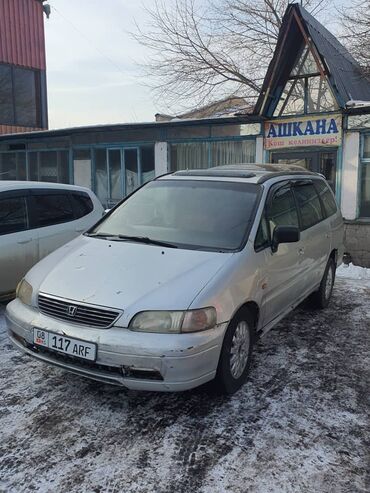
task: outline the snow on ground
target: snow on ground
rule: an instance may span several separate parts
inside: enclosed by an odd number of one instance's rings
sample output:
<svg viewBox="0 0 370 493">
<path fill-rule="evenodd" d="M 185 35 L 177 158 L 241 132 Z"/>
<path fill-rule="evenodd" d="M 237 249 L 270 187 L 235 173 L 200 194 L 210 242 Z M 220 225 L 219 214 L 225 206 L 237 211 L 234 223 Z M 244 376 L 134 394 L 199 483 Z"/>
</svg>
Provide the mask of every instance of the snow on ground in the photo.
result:
<svg viewBox="0 0 370 493">
<path fill-rule="evenodd" d="M 208 386 L 179 394 L 138 393 L 93 382 L 45 365 L 13 349 L 5 337 L 0 338 L 0 469 L 0 491 L 9 492 L 35 491 L 50 492 L 220 493 L 325 492 L 370 492 L 369 455 L 369 405 L 370 283 L 340 268 L 334 297 L 328 310 L 311 312 L 306 305 L 297 309 L 258 343 L 249 382 L 237 393 L 230 398 L 215 396 Z M 0 332 L 6 328 L 0 314 Z"/>
<path fill-rule="evenodd" d="M 370 268 L 365 268 L 357 266 L 352 264 L 346 265 L 342 264 L 337 270 L 336 273 L 337 277 L 344 278 L 352 280 L 361 280 L 365 282 L 361 284 L 370 285 Z"/>
</svg>

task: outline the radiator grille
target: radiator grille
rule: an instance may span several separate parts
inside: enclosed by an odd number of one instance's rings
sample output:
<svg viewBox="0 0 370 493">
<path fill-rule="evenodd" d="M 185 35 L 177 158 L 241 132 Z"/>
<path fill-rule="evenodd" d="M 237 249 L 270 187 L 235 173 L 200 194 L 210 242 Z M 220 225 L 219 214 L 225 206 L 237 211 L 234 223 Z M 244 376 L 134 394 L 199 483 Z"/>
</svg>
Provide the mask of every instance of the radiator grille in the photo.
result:
<svg viewBox="0 0 370 493">
<path fill-rule="evenodd" d="M 72 302 L 74 301 L 56 298 L 43 294 L 39 294 L 38 301 L 40 312 L 49 316 L 62 320 L 81 325 L 102 328 L 108 328 L 113 324 L 120 314 L 118 311 L 110 310 Z"/>
</svg>

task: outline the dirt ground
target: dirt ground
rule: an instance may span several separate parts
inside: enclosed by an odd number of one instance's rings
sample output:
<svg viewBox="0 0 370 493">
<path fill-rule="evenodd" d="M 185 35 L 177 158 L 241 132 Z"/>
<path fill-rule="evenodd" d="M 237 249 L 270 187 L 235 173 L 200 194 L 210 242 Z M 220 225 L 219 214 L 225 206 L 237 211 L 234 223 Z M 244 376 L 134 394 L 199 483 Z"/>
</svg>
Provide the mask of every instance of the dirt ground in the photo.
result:
<svg viewBox="0 0 370 493">
<path fill-rule="evenodd" d="M 312 312 L 305 305 L 296 310 L 258 343 L 249 381 L 237 394 L 228 398 L 216 397 L 207 386 L 194 391 L 177 394 L 138 393 L 93 382 L 45 365 L 13 349 L 6 338 L 4 319 L 0 316 L 0 492 L 118 492 L 193 493 L 348 492 L 370 492 L 370 424 L 369 401 L 370 371 L 370 282 L 340 278 L 337 282 L 333 300 L 328 310 Z"/>
</svg>

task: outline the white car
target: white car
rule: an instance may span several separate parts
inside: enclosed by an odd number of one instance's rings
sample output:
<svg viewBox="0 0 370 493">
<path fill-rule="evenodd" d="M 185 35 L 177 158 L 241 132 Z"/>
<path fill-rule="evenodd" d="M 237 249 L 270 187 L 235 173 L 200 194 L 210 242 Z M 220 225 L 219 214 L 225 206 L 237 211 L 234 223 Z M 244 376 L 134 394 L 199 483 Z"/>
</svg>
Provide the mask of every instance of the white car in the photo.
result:
<svg viewBox="0 0 370 493">
<path fill-rule="evenodd" d="M 234 393 L 247 378 L 254 342 L 308 296 L 317 307 L 323 308 L 328 305 L 333 289 L 336 267 L 341 264 L 343 253 L 343 220 L 330 187 L 322 176 L 297 167 L 270 165 L 235 165 L 202 170 L 181 171 L 152 180 L 122 202 L 86 233 L 44 259 L 27 274 L 19 286 L 16 299 L 7 306 L 6 317 L 10 339 L 16 347 L 42 361 L 94 379 L 121 385 L 131 389 L 171 391 L 190 389 L 213 379 L 221 392 Z"/>
<path fill-rule="evenodd" d="M 101 218 L 104 213 L 104 209 L 95 194 L 88 189 L 81 187 L 61 184 L 13 181 L 0 181 L 0 299 L 8 299 L 14 294 L 17 284 L 31 267 L 44 257 L 56 249 L 82 233 L 89 228 Z"/>
</svg>

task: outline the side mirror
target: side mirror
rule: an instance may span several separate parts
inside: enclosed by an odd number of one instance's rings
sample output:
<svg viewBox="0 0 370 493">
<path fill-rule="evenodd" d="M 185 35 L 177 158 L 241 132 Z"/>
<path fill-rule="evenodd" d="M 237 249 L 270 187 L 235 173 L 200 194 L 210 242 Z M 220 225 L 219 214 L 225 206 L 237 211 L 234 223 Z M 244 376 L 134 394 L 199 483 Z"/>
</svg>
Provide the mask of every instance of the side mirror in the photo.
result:
<svg viewBox="0 0 370 493">
<path fill-rule="evenodd" d="M 282 243 L 289 243 L 298 242 L 300 239 L 300 232 L 298 227 L 292 226 L 276 226 L 273 233 L 272 243 L 271 248 L 274 254 L 278 249 L 278 245 Z"/>
</svg>

